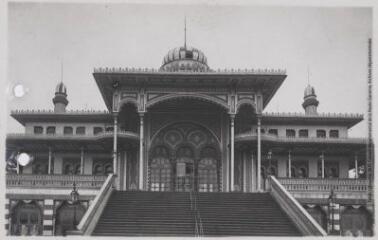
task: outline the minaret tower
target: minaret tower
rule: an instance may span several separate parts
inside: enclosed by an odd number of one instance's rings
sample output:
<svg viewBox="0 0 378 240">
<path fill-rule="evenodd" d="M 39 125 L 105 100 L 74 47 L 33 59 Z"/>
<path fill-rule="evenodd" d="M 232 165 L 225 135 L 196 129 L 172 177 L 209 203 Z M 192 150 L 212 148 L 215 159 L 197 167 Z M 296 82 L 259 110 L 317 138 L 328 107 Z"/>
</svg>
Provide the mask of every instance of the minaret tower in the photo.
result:
<svg viewBox="0 0 378 240">
<path fill-rule="evenodd" d="M 62 83 L 64 82 L 60 82 L 56 87 L 55 93 L 55 97 L 52 99 L 54 104 L 54 112 L 57 113 L 62 113 L 66 112 L 66 107 L 68 104 L 67 95 L 67 91 L 66 86 Z"/>
<path fill-rule="evenodd" d="M 317 96 L 316 96 L 314 87 L 313 87 L 309 85 L 305 88 L 304 95 L 304 101 L 302 105 L 305 110 L 305 114 L 308 115 L 317 115 L 317 106 L 319 105 L 319 101 L 317 100 Z"/>
</svg>

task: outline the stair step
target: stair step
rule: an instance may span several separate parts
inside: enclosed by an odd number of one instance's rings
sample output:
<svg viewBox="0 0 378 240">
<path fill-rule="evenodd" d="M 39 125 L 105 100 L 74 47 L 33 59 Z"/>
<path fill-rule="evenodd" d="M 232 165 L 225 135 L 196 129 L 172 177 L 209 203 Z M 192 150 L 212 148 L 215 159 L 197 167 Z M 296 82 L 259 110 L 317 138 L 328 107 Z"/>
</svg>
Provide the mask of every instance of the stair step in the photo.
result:
<svg viewBox="0 0 378 240">
<path fill-rule="evenodd" d="M 193 204 L 191 201 L 192 196 L 188 193 L 184 192 L 134 192 L 114 191 L 110 197 L 93 233 L 93 236 L 194 236 L 196 223 L 195 218 L 196 213 L 192 208 Z M 301 235 L 290 220 L 274 200 L 268 193 L 221 193 L 197 193 L 197 206 L 201 219 L 204 236 L 299 236 Z"/>
</svg>

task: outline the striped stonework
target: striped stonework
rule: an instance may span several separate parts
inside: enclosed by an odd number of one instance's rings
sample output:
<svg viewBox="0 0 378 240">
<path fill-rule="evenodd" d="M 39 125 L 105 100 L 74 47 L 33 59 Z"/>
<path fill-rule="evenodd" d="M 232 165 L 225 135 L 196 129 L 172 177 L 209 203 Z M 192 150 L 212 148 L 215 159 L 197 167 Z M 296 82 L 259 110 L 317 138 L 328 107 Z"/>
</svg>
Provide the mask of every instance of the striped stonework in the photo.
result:
<svg viewBox="0 0 378 240">
<path fill-rule="evenodd" d="M 53 234 L 53 222 L 54 200 L 52 199 L 46 199 L 44 200 L 43 217 L 43 235 L 46 236 L 52 236 Z"/>
<path fill-rule="evenodd" d="M 8 200 L 6 204 L 5 205 L 5 212 L 4 210 L 5 218 L 4 224 L 6 235 L 9 236 L 10 234 L 10 227 L 11 221 L 10 212 L 11 200 Z"/>
<path fill-rule="evenodd" d="M 329 233 L 330 231 L 332 235 L 340 235 L 340 204 L 336 203 L 332 203 L 331 205 L 330 203 L 330 208 L 329 217 L 330 221 L 329 226 Z M 333 224 L 333 232 L 332 229 L 332 222 Z M 331 210 L 332 209 L 334 210 Z"/>
</svg>

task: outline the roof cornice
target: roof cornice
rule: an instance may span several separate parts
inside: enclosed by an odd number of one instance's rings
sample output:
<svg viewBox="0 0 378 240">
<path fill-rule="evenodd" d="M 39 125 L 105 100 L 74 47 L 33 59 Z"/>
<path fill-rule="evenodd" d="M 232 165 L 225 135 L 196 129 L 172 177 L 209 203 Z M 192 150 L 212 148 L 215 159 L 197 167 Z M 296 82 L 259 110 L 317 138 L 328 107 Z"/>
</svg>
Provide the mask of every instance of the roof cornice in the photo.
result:
<svg viewBox="0 0 378 240">
<path fill-rule="evenodd" d="M 205 71 L 199 71 L 185 70 L 177 72 L 178 71 L 167 71 L 162 69 L 148 68 L 141 68 L 117 67 L 119 68 L 111 67 L 113 68 L 105 67 L 101 67 L 97 68 L 94 68 L 94 73 L 117 73 L 115 74 L 124 73 L 133 73 L 160 74 L 185 75 L 189 74 L 210 75 L 218 74 L 219 75 L 225 74 L 226 76 L 231 74 L 236 75 L 241 74 L 239 75 L 245 74 L 252 75 L 250 74 L 259 75 L 286 75 L 286 69 L 267 69 L 269 68 L 261 69 L 232 69 L 234 68 L 228 69 L 221 69 Z"/>
</svg>

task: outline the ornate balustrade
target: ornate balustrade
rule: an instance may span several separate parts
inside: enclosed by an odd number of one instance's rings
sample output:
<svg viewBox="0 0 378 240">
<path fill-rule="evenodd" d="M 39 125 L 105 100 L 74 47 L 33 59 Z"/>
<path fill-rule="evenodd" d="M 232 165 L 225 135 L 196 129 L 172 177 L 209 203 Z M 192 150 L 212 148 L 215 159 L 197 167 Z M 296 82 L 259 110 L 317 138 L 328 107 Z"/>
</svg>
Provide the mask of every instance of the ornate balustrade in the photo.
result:
<svg viewBox="0 0 378 240">
<path fill-rule="evenodd" d="M 123 73 L 136 73 L 157 74 L 161 73 L 168 74 L 183 74 L 188 73 L 192 74 L 194 71 L 190 70 L 185 70 L 178 72 L 173 72 L 162 69 L 147 68 L 119 67 L 118 68 L 112 67 L 113 68 L 107 67 L 100 67 L 98 68 L 94 68 L 94 73 L 116 73 L 120 74 Z M 222 69 L 210 70 L 202 72 L 196 71 L 194 72 L 197 74 L 255 74 L 264 75 L 268 74 L 273 75 L 286 75 L 286 69 L 266 69 L 268 68 L 263 69 L 259 69 Z"/>
<path fill-rule="evenodd" d="M 288 143 L 335 143 L 362 144 L 366 144 L 368 139 L 364 138 L 331 138 L 305 137 L 284 137 L 271 134 L 263 133 L 261 135 L 262 142 L 263 141 L 281 142 Z M 245 133 L 241 133 L 236 135 L 235 137 L 235 141 L 246 141 L 257 140 L 257 133 L 251 132 L 247 132 Z"/>
<path fill-rule="evenodd" d="M 112 137 L 113 137 L 113 131 L 107 131 L 99 133 L 95 134 L 81 135 L 74 134 L 76 135 L 60 134 L 44 134 L 22 133 L 13 133 L 7 134 L 7 138 L 10 139 L 16 138 L 31 139 L 41 139 L 62 140 L 98 140 L 103 138 Z M 128 131 L 118 131 L 117 133 L 118 137 L 124 137 L 134 139 L 139 139 L 139 134 L 137 133 L 132 132 Z"/>
<path fill-rule="evenodd" d="M 100 115 L 98 114 L 106 115 L 110 115 L 111 117 L 111 113 L 109 111 L 105 110 L 93 110 L 95 109 L 87 110 L 69 110 L 65 112 L 61 113 L 61 112 L 58 113 L 53 110 L 47 109 L 26 109 L 24 110 L 13 110 L 12 109 L 11 114 L 46 114 L 65 115 L 75 115 L 79 114 L 92 115 Z"/>
<path fill-rule="evenodd" d="M 305 191 L 306 192 L 310 191 L 321 192 L 325 192 L 329 193 L 332 189 L 336 192 L 367 192 L 368 188 L 368 183 L 366 179 L 318 179 L 314 178 L 314 179 L 309 178 L 305 179 L 291 178 L 278 178 L 279 182 L 290 192 L 301 192 Z"/>
<path fill-rule="evenodd" d="M 100 189 L 108 176 L 81 175 L 44 175 L 22 174 L 19 175 L 15 174 L 6 174 L 6 184 L 7 188 L 72 188 L 74 181 L 77 187 L 83 189 Z"/>
<path fill-rule="evenodd" d="M 291 117 L 289 118 L 296 117 L 315 118 L 363 118 L 363 114 L 351 113 L 321 113 L 314 115 L 306 115 L 305 113 L 291 112 L 265 112 L 264 114 L 263 112 L 263 117 Z"/>
</svg>

